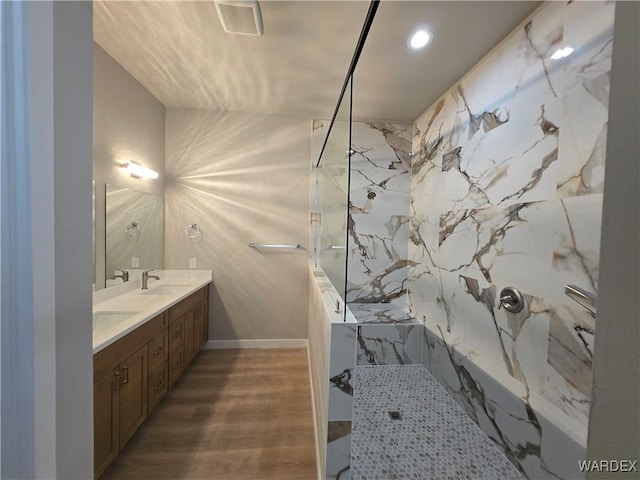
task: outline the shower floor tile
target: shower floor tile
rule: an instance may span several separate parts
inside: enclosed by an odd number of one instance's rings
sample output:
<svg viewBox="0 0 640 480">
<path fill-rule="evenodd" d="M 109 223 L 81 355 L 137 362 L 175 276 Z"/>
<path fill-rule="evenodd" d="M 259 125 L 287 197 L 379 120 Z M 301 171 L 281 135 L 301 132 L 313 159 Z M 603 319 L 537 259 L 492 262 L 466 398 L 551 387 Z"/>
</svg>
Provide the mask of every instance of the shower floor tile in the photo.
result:
<svg viewBox="0 0 640 480">
<path fill-rule="evenodd" d="M 352 431 L 351 480 L 380 480 L 413 479 L 446 480 L 454 479 L 487 480 L 523 480 L 522 476 L 502 453 L 444 390 L 422 365 L 406 366 L 356 366 L 354 377 L 354 405 Z"/>
</svg>

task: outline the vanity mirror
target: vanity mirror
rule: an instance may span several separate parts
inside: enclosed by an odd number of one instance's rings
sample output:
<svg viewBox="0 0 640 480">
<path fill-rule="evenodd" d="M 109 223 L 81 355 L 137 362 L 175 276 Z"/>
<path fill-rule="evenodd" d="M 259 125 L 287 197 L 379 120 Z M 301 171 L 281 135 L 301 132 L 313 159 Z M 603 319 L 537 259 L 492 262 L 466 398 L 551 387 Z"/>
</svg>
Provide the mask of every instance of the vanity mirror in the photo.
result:
<svg viewBox="0 0 640 480">
<path fill-rule="evenodd" d="M 106 184 L 106 193 L 105 238 L 106 243 L 105 278 L 107 287 L 124 282 L 121 270 L 126 270 L 129 274 L 129 279 L 138 278 L 143 270 L 156 269 L 163 269 L 163 196 L 155 194 L 137 191 L 129 188 Z"/>
</svg>

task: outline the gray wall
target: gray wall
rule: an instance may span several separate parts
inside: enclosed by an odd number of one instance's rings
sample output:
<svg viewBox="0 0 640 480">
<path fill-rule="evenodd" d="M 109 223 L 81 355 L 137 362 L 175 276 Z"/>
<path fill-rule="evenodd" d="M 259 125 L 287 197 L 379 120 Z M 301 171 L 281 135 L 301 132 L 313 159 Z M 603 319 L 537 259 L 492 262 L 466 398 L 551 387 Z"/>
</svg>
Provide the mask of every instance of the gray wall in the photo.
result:
<svg viewBox="0 0 640 480">
<path fill-rule="evenodd" d="M 96 288 L 104 288 L 105 268 L 105 184 L 108 183 L 141 191 L 162 195 L 164 191 L 165 131 L 165 107 L 98 45 L 93 43 L 94 61 L 93 162 L 96 187 L 96 228 L 95 232 L 96 244 Z M 127 160 L 134 160 L 160 173 L 159 179 L 135 179 L 118 167 L 118 163 Z"/>
<path fill-rule="evenodd" d="M 640 216 L 639 179 L 639 163 L 640 101 L 639 92 L 640 4 L 636 2 L 617 2 L 616 7 L 608 140 L 601 243 L 600 284 L 594 358 L 592 401 L 587 453 L 587 458 L 594 460 L 640 460 L 640 416 L 639 386 L 640 372 L 639 331 L 640 313 L 638 294 L 640 290 L 640 266 L 639 255 L 640 235 L 638 220 Z M 589 478 L 638 478 L 638 473 L 599 473 Z"/>
<path fill-rule="evenodd" d="M 197 268 L 212 269 L 214 282 L 211 298 L 210 340 L 302 339 L 307 337 L 308 275 L 308 256 L 305 250 L 271 251 L 261 252 L 248 247 L 248 243 L 300 243 L 307 246 L 309 224 L 310 122 L 300 119 L 267 115 L 168 108 L 166 125 L 167 143 L 165 206 L 165 268 L 188 268 L 191 256 L 197 259 Z M 185 233 L 185 227 L 196 222 L 203 232 L 197 239 L 189 239 Z"/>
<path fill-rule="evenodd" d="M 92 48 L 92 2 L 56 2 L 53 7 L 54 35 L 54 156 L 55 222 L 56 389 L 56 478 L 85 478 L 93 472 L 93 397 L 91 298 L 90 278 L 91 274 L 91 183 L 92 167 L 88 159 L 91 155 Z"/>
<path fill-rule="evenodd" d="M 99 289 L 105 274 L 104 185 L 110 183 L 162 195 L 166 187 L 165 208 L 165 268 L 188 268 L 190 256 L 197 258 L 197 268 L 214 269 L 215 286 L 212 297 L 210 337 L 217 340 L 260 339 L 297 339 L 306 337 L 307 299 L 307 256 L 305 251 L 277 253 L 260 253 L 248 248 L 248 242 L 303 243 L 307 241 L 309 189 L 309 122 L 274 116 L 173 109 L 167 111 L 154 97 L 98 45 L 94 45 L 94 137 L 93 158 L 96 187 L 96 282 Z M 131 158 L 160 172 L 159 180 L 135 180 L 116 165 L 125 158 Z M 201 227 L 203 235 L 194 240 L 187 238 L 183 229 L 193 222 Z"/>
</svg>

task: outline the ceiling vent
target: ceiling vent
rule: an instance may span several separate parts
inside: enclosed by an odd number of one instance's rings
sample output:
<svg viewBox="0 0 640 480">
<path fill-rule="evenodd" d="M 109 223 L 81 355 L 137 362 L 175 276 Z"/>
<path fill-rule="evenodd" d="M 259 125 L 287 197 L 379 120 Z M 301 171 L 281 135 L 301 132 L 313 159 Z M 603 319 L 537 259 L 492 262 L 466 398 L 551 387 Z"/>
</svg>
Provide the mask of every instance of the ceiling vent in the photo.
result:
<svg viewBox="0 0 640 480">
<path fill-rule="evenodd" d="M 259 36 L 263 35 L 263 27 L 261 11 L 257 0 L 215 0 L 215 6 L 223 28 L 225 32 L 237 34 Z"/>
</svg>

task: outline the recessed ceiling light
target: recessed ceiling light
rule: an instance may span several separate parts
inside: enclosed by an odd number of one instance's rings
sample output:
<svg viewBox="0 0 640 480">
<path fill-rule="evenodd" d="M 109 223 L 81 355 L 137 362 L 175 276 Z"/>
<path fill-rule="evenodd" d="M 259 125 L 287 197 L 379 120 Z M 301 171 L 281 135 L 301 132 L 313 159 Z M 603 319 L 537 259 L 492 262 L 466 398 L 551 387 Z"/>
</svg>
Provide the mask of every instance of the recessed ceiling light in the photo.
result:
<svg viewBox="0 0 640 480">
<path fill-rule="evenodd" d="M 414 49 L 419 49 L 424 47 L 430 42 L 432 38 L 432 34 L 425 30 L 419 30 L 412 34 L 409 40 L 409 46 Z"/>
<path fill-rule="evenodd" d="M 552 54 L 550 58 L 554 60 L 558 60 L 567 57 L 573 53 L 574 49 L 570 46 L 566 46 L 566 47 L 558 49 Z"/>
</svg>

